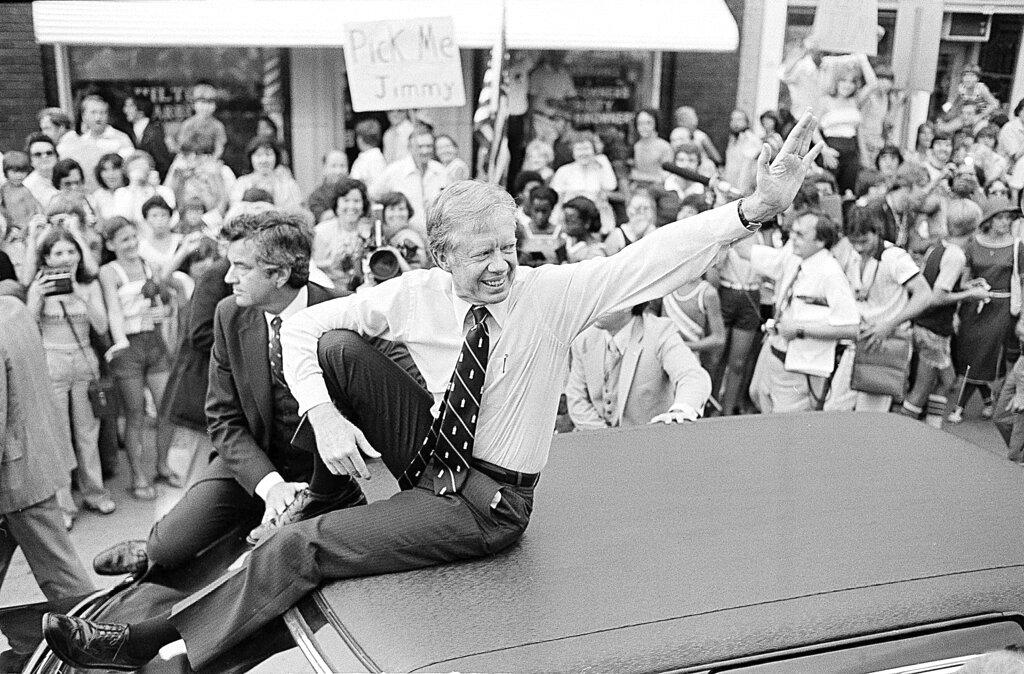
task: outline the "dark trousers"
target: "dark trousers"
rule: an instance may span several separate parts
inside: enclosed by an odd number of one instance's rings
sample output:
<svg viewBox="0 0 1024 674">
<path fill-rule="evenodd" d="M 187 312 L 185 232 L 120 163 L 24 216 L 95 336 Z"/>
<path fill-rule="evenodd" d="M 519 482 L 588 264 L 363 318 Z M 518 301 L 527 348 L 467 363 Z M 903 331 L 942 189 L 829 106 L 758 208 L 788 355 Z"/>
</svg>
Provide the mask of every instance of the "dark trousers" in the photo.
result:
<svg viewBox="0 0 1024 674">
<path fill-rule="evenodd" d="M 177 568 L 192 560 L 202 551 L 242 522 L 249 521 L 253 527 L 258 525 L 265 509 L 263 501 L 247 492 L 236 480 L 224 478 L 201 478 L 192 485 L 170 511 L 152 527 L 147 544 L 147 552 L 151 563 L 170 569 Z"/>
<path fill-rule="evenodd" d="M 382 501 L 331 513 L 280 529 L 254 549 L 245 566 L 227 575 L 176 605 L 170 619 L 187 644 L 189 662 L 198 670 L 288 609 L 325 581 L 408 570 L 493 554 L 513 544 L 525 531 L 532 507 L 533 489 L 504 485 L 472 469 L 462 490 L 455 495 L 435 496 L 431 476 L 426 472 L 418 485 Z M 394 476 L 400 476 L 419 448 L 431 422 L 431 396 L 400 366 L 354 333 L 334 330 L 320 338 L 319 359 L 330 394 L 341 412 L 360 427 Z M 490 507 L 499 491 L 502 495 L 494 508 Z"/>
</svg>

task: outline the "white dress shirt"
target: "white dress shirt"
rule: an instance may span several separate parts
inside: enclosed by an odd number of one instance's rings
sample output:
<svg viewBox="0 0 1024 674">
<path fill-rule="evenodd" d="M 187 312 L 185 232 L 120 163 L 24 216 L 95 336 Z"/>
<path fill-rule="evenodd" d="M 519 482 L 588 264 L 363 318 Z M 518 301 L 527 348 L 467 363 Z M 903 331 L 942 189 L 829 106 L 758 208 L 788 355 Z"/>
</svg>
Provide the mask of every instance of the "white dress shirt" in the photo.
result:
<svg viewBox="0 0 1024 674">
<path fill-rule="evenodd" d="M 269 360 L 273 331 L 272 322 L 278 315 L 284 321 L 300 312 L 308 306 L 308 288 L 304 285 L 290 304 L 279 314 L 264 313 L 268 331 L 267 355 Z M 260 480 L 255 489 L 255 493 L 262 499 L 266 501 L 270 489 L 285 480 L 278 471 L 273 471 Z"/>
<path fill-rule="evenodd" d="M 413 214 L 410 218 L 410 223 L 425 232 L 427 207 L 431 206 L 442 190 L 450 184 L 448 174 L 444 166 L 435 160 L 430 160 L 423 175 L 419 172 L 412 157 L 408 156 L 389 165 L 370 189 L 371 199 L 378 200 L 387 192 L 400 192 L 407 197 L 413 208 Z"/>
<path fill-rule="evenodd" d="M 473 457 L 513 470 L 536 474 L 546 463 L 572 340 L 602 314 L 658 298 L 704 273 L 722 247 L 751 234 L 739 221 L 735 203 L 660 228 L 614 256 L 590 259 L 578 263 L 531 268 L 519 267 L 506 300 L 489 305 L 491 344 L 474 443 Z M 285 377 L 302 413 L 331 401 L 316 354 L 319 337 L 330 329 L 349 328 L 365 336 L 378 336 L 405 344 L 435 399 L 435 415 L 460 353 L 470 304 L 455 295 L 451 275 L 439 268 L 412 271 L 365 291 L 308 308 L 285 322 L 282 328 Z"/>
<path fill-rule="evenodd" d="M 359 153 L 353 163 L 348 177 L 362 181 L 368 187 L 374 184 L 379 178 L 386 168 L 386 163 L 382 151 L 378 147 L 373 147 Z"/>
</svg>

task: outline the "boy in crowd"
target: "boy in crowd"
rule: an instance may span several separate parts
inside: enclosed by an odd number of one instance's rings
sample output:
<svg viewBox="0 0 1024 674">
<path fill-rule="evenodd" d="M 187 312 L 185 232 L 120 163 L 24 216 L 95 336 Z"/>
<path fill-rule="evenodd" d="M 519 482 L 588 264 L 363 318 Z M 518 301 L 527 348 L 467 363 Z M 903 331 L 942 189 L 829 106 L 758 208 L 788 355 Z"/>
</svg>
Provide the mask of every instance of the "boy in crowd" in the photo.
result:
<svg viewBox="0 0 1024 674">
<path fill-rule="evenodd" d="M 2 169 L 7 182 L 0 186 L 0 209 L 10 227 L 26 228 L 30 219 L 35 215 L 42 214 L 42 208 L 29 189 L 23 182 L 32 170 L 29 155 L 21 151 L 8 151 L 3 156 Z"/>
</svg>

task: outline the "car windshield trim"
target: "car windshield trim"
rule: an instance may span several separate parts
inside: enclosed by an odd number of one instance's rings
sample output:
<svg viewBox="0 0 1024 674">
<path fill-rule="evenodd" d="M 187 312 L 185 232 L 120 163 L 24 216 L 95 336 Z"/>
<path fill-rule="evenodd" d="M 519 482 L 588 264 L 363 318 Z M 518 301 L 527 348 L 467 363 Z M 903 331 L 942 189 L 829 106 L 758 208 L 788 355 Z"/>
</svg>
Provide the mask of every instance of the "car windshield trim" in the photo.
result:
<svg viewBox="0 0 1024 674">
<path fill-rule="evenodd" d="M 297 646 L 303 654 L 307 661 L 317 674 L 330 674 L 334 671 L 319 647 L 311 629 L 301 614 L 297 607 L 292 607 L 283 616 L 284 622 Z"/>
</svg>

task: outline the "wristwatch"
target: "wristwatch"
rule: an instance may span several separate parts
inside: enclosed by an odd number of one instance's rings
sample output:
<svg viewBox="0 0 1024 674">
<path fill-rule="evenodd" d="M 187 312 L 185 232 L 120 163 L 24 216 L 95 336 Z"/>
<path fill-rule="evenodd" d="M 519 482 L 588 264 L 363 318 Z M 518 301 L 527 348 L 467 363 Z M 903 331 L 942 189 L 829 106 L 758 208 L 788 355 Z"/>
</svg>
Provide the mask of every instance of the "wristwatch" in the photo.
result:
<svg viewBox="0 0 1024 674">
<path fill-rule="evenodd" d="M 804 329 L 799 327 L 796 331 L 796 338 L 801 339 L 802 339 L 806 338 L 806 334 Z"/>
<path fill-rule="evenodd" d="M 738 216 L 743 226 L 752 231 L 761 226 L 764 223 L 758 222 L 750 222 L 743 213 L 742 206 L 744 199 L 740 198 L 736 203 L 737 203 Z"/>
</svg>

